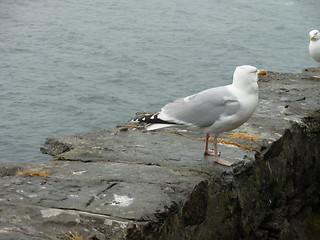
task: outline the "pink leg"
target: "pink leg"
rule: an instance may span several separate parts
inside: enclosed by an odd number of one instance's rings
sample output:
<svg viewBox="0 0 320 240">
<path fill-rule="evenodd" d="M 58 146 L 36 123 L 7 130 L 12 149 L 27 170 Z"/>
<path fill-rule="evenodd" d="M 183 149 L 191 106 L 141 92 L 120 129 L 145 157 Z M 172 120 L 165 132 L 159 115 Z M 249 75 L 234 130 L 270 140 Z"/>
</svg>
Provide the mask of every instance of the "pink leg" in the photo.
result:
<svg viewBox="0 0 320 240">
<path fill-rule="evenodd" d="M 215 136 L 213 141 L 214 149 L 213 161 L 225 166 L 231 166 L 233 163 L 230 162 L 222 159 L 219 157 L 218 151 L 217 136 Z"/>
<path fill-rule="evenodd" d="M 210 137 L 208 133 L 207 132 L 205 139 L 205 146 L 204 155 L 207 156 L 207 155 L 210 156 L 214 156 L 214 152 L 208 149 L 209 140 L 209 136 Z"/>
</svg>

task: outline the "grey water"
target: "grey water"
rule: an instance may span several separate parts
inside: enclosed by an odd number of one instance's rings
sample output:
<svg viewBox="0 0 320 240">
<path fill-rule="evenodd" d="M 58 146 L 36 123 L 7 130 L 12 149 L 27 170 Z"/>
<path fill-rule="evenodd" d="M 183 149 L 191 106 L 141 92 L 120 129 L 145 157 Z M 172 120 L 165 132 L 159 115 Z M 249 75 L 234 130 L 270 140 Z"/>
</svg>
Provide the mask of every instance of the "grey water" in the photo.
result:
<svg viewBox="0 0 320 240">
<path fill-rule="evenodd" d="M 46 161 L 50 157 L 40 153 L 39 148 L 48 136 L 82 133 L 97 129 L 111 128 L 130 119 L 139 111 L 158 111 L 165 103 L 208 88 L 231 83 L 233 72 L 236 66 L 247 64 L 271 71 L 288 72 L 299 72 L 304 68 L 318 65 L 308 56 L 309 31 L 320 28 L 319 14 L 320 0 L 256 0 L 236 1 L 206 0 L 199 1 L 185 0 L 95 0 L 91 1 L 79 0 L 54 1 L 50 0 L 0 0 L 0 162 Z"/>
</svg>

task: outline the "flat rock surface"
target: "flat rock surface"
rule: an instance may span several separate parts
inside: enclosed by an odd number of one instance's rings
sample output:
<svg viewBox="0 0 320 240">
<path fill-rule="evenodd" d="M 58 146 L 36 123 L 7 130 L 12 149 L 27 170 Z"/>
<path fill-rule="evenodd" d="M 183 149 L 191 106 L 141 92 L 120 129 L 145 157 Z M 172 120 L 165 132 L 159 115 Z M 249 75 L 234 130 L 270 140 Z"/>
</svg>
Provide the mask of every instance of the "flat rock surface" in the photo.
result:
<svg viewBox="0 0 320 240">
<path fill-rule="evenodd" d="M 320 102 L 320 80 L 310 77 L 320 72 L 319 68 L 305 70 L 298 74 L 270 73 L 259 82 L 260 89 L 260 103 L 257 110 L 249 121 L 234 131 L 251 135 L 231 135 L 227 132 L 221 136 L 225 144 L 219 144 L 222 158 L 234 163 L 234 167 L 225 167 L 212 162 L 212 158 L 203 156 L 204 143 L 201 132 L 182 131 L 175 133 L 164 130 L 153 132 L 147 132 L 136 127 L 124 124 L 115 129 L 97 130 L 88 133 L 64 136 L 49 137 L 41 147 L 41 151 L 53 156 L 52 161 L 46 162 L 16 163 L 0 164 L 0 239 L 67 239 L 72 234 L 79 232 L 88 239 L 125 239 L 128 229 L 141 228 L 151 222 L 162 222 L 173 212 L 178 211 L 196 186 L 201 182 L 208 179 L 218 179 L 223 183 L 232 181 L 233 177 L 248 168 L 255 160 L 255 153 L 264 151 L 283 136 L 284 132 L 294 123 L 303 124 L 303 118 L 308 117 L 311 111 L 319 110 Z M 31 169 L 38 171 L 31 175 L 22 171 Z M 49 176 L 40 176 L 46 172 Z"/>
</svg>

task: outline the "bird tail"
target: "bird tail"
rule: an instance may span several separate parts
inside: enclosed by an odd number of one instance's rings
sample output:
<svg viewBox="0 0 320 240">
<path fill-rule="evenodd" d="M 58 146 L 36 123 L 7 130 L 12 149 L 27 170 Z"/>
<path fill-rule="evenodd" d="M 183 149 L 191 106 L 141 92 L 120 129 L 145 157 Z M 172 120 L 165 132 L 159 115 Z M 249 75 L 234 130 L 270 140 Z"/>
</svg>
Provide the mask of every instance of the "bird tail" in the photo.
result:
<svg viewBox="0 0 320 240">
<path fill-rule="evenodd" d="M 163 120 L 158 117 L 159 113 L 158 111 L 158 113 L 150 114 L 146 114 L 133 119 L 133 120 L 129 121 L 132 122 L 140 124 L 146 124 L 146 129 L 149 130 L 154 130 L 158 129 L 172 126 L 177 125 L 176 123 L 168 121 Z"/>
</svg>

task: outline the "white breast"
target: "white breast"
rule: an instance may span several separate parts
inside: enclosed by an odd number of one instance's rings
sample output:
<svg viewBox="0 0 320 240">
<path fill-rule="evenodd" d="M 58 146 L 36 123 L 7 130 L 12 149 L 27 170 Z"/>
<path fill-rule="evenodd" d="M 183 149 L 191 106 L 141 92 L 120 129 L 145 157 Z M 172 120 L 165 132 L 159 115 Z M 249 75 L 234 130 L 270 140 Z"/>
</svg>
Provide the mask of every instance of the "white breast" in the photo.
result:
<svg viewBox="0 0 320 240">
<path fill-rule="evenodd" d="M 309 52 L 311 57 L 318 62 L 320 62 L 320 40 L 316 40 L 318 41 L 310 41 L 309 48 Z"/>
</svg>

